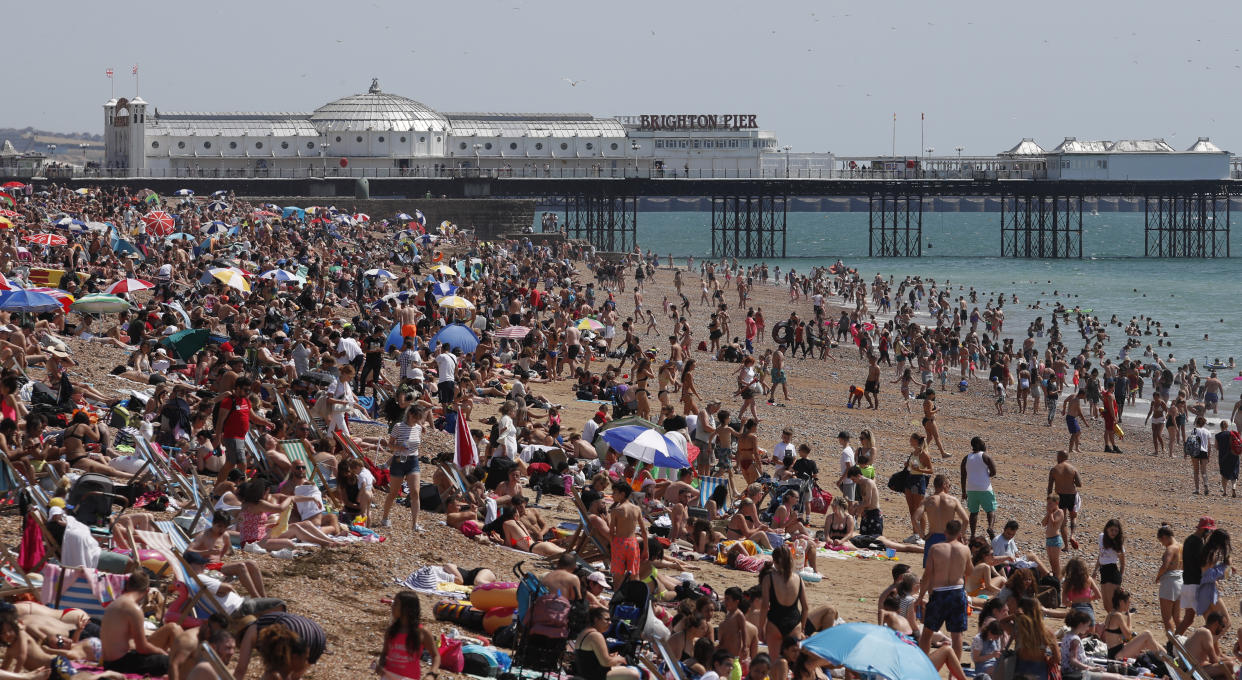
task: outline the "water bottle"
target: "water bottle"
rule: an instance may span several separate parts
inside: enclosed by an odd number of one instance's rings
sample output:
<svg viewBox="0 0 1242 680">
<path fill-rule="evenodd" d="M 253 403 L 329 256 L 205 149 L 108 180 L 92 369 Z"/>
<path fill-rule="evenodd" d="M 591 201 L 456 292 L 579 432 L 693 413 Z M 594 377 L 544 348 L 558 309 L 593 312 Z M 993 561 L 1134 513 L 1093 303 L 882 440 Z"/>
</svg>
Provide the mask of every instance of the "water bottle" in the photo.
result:
<svg viewBox="0 0 1242 680">
<path fill-rule="evenodd" d="M 572 496 L 573 476 L 567 472 L 562 475 L 564 494 L 567 496 Z"/>
</svg>

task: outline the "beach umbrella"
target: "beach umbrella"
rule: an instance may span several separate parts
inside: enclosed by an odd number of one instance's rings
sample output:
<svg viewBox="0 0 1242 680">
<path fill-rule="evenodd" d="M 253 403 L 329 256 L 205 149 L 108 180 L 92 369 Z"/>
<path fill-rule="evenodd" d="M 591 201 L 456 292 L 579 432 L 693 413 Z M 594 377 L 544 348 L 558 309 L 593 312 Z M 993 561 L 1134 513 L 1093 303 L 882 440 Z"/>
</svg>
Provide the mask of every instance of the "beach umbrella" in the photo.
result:
<svg viewBox="0 0 1242 680">
<path fill-rule="evenodd" d="M 459 349 L 466 353 L 473 352 L 479 341 L 473 330 L 462 324 L 450 324 L 441 329 L 431 338 L 431 344 L 445 344 L 452 348 Z"/>
<path fill-rule="evenodd" d="M 6 206 L 10 208 L 15 207 L 15 202 L 8 194 L 4 193 L 0 193 L 0 206 Z"/>
<path fill-rule="evenodd" d="M 583 330 L 598 331 L 603 329 L 604 324 L 592 318 L 583 318 L 576 323 L 576 329 Z"/>
<path fill-rule="evenodd" d="M 441 222 L 440 227 L 439 226 L 440 231 L 444 232 L 450 229 L 453 225 L 449 220 L 445 220 Z"/>
<path fill-rule="evenodd" d="M 454 295 L 459 287 L 447 282 L 438 282 L 432 285 L 432 294 L 438 298 L 443 298 Z"/>
<path fill-rule="evenodd" d="M 275 269 L 263 273 L 258 277 L 264 279 L 271 279 L 282 282 L 293 281 L 302 281 L 301 277 L 293 273 L 283 269 Z"/>
<path fill-rule="evenodd" d="M 17 289 L 0 293 L 0 310 L 24 312 L 49 312 L 63 309 L 61 301 L 55 297 L 42 292 Z"/>
<path fill-rule="evenodd" d="M 353 215 L 353 219 L 359 222 L 369 222 L 371 219 L 368 214 L 359 212 Z"/>
<path fill-rule="evenodd" d="M 225 233 L 229 231 L 230 227 L 231 226 L 220 220 L 214 220 L 200 227 L 200 233 L 211 236 Z"/>
<path fill-rule="evenodd" d="M 442 264 L 441 264 L 432 269 L 433 272 L 440 273 L 445 275 L 454 277 L 458 276 L 458 272 L 452 268 Z"/>
<path fill-rule="evenodd" d="M 168 348 L 182 360 L 188 360 L 205 347 L 211 334 L 205 329 L 186 329 L 172 334 L 160 340 L 159 344 Z"/>
<path fill-rule="evenodd" d="M 626 425 L 605 430 L 602 435 L 603 440 L 613 449 L 623 455 L 654 466 L 679 469 L 689 467 L 686 451 L 675 442 L 659 431 L 639 425 Z"/>
<path fill-rule="evenodd" d="M 179 240 L 193 240 L 197 238 L 190 234 L 183 232 L 178 232 L 165 237 L 165 242 L 171 242 Z"/>
<path fill-rule="evenodd" d="M 339 214 L 334 219 L 337 223 L 344 224 L 349 226 L 353 226 L 357 224 L 357 220 L 350 215 L 346 214 Z"/>
<path fill-rule="evenodd" d="M 75 312 L 100 314 L 115 313 L 128 310 L 132 307 L 129 302 L 117 296 L 104 294 L 93 294 L 82 297 L 72 303 L 71 308 Z"/>
<path fill-rule="evenodd" d="M 15 219 L 20 219 L 23 217 L 22 214 L 12 210 L 6 209 L 0 209 L 0 217 L 10 218 Z"/>
<path fill-rule="evenodd" d="M 495 333 L 496 337 L 501 338 L 519 339 L 524 337 L 530 333 L 531 329 L 525 326 L 515 325 L 503 328 Z"/>
<path fill-rule="evenodd" d="M 228 190 L 218 190 L 210 194 L 214 197 L 228 196 Z"/>
<path fill-rule="evenodd" d="M 55 234 L 40 233 L 27 236 L 23 239 L 28 242 L 46 246 L 66 245 L 67 239 L 63 236 Z"/>
<path fill-rule="evenodd" d="M 144 280 L 127 278 L 111 284 L 102 292 L 114 295 L 125 293 L 129 293 L 154 288 L 155 284 Z"/>
<path fill-rule="evenodd" d="M 91 192 L 89 188 L 82 188 L 76 189 L 74 193 L 84 196 L 90 195 Z"/>
<path fill-rule="evenodd" d="M 470 301 L 463 297 L 455 295 L 451 295 L 440 299 L 439 304 L 440 307 L 456 309 L 474 309 L 475 305 Z"/>
<path fill-rule="evenodd" d="M 173 233 L 174 229 L 174 219 L 170 214 L 162 210 L 153 210 L 143 215 L 142 220 L 148 231 L 156 235 L 163 236 Z"/>
<path fill-rule="evenodd" d="M 416 209 L 413 217 L 413 221 L 417 222 L 421 226 L 425 227 L 426 223 L 426 217 L 421 211 Z"/>
<path fill-rule="evenodd" d="M 227 211 L 231 206 L 226 202 L 221 200 L 213 200 L 208 202 L 205 206 L 208 211 Z"/>
<path fill-rule="evenodd" d="M 833 665 L 842 666 L 865 676 L 878 676 L 892 680 L 938 680 L 940 676 L 931 660 L 911 639 L 901 636 L 890 628 L 873 624 L 856 622 L 834 626 L 816 633 L 799 643 L 802 649 L 823 659 Z"/>
<path fill-rule="evenodd" d="M 149 205 L 153 205 L 157 204 L 161 202 L 161 198 L 156 192 L 149 190 L 146 191 L 150 192 L 146 194 L 142 200 Z"/>
<path fill-rule="evenodd" d="M 87 229 L 93 231 L 106 232 L 114 226 L 109 222 L 91 221 L 86 224 Z"/>
<path fill-rule="evenodd" d="M 394 279 L 398 277 L 390 272 L 384 269 L 371 269 L 364 272 L 364 276 L 379 277 Z"/>
<path fill-rule="evenodd" d="M 0 186 L 0 188 L 7 189 L 18 189 L 23 188 L 27 185 L 17 181 L 9 181 Z"/>
<path fill-rule="evenodd" d="M 250 292 L 251 288 L 250 284 L 241 272 L 232 268 L 213 268 L 208 270 L 200 280 L 200 282 L 208 282 L 212 277 L 228 286 L 243 292 Z"/>
<path fill-rule="evenodd" d="M 9 229 L 14 227 L 14 223 L 10 219 L 6 217 L 0 217 L 0 229 Z"/>
<path fill-rule="evenodd" d="M 141 251 L 136 245 L 129 241 L 117 238 L 115 238 L 111 243 L 112 250 L 119 255 L 124 256 L 128 254 L 136 255 L 140 259 L 145 259 Z"/>
<path fill-rule="evenodd" d="M 21 287 L 11 282 L 0 272 L 0 291 L 5 291 L 21 289 L 19 288 Z"/>
<path fill-rule="evenodd" d="M 63 216 L 51 222 L 51 225 L 58 228 L 69 229 L 74 223 L 85 224 L 69 216 Z"/>
<path fill-rule="evenodd" d="M 258 210 L 254 211 L 253 216 L 261 218 L 273 217 L 277 217 L 279 215 L 276 213 L 265 209 L 263 210 Z"/>
<path fill-rule="evenodd" d="M 24 290 L 34 293 L 42 293 L 50 296 L 56 299 L 66 313 L 70 311 L 70 307 L 74 301 L 74 297 L 62 289 L 46 287 L 31 287 Z"/>
<path fill-rule="evenodd" d="M 381 305 L 386 302 L 404 302 L 412 298 L 417 297 L 418 293 L 415 291 L 405 290 L 387 294 L 383 296 L 372 305 L 373 308 Z"/>
<path fill-rule="evenodd" d="M 181 196 L 192 196 L 196 193 L 192 190 L 187 188 L 183 188 L 174 192 L 174 195 Z"/>
<path fill-rule="evenodd" d="M 407 222 L 415 219 L 410 215 L 406 213 L 398 213 L 394 219 L 398 221 Z"/>
<path fill-rule="evenodd" d="M 290 206 L 281 209 L 281 216 L 284 218 L 295 217 L 300 220 L 305 220 L 305 211 L 298 207 Z"/>
</svg>

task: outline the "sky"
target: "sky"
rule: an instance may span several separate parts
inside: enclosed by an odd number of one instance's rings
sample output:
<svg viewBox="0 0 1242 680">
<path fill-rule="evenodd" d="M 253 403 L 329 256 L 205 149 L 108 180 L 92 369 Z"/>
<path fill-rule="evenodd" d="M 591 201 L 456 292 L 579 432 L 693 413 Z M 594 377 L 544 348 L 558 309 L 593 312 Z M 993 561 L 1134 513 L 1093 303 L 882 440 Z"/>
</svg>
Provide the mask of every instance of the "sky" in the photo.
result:
<svg viewBox="0 0 1242 680">
<path fill-rule="evenodd" d="M 484 0 L 460 2 L 333 1 L 93 2 L 17 2 L 5 8 L 5 52 L 32 57 L 6 72 L 0 126 L 102 133 L 102 105 L 111 95 L 105 69 L 113 68 L 117 96 L 140 96 L 163 111 L 309 111 L 338 97 L 365 91 L 375 76 L 385 91 L 407 96 L 440 111 L 584 112 L 599 115 L 749 113 L 796 151 L 830 151 L 842 156 L 889 154 L 896 114 L 896 153 L 913 156 L 929 146 L 939 155 L 993 155 L 1030 136 L 1049 149 L 1069 135 L 1082 139 L 1162 138 L 1181 150 L 1206 135 L 1223 148 L 1242 153 L 1242 42 L 1232 33 L 1242 21 L 1242 3 L 1211 0 L 1186 6 L 1101 0 L 1032 3 L 961 2 L 762 2 L 634 1 L 628 2 Z M 140 82 L 130 74 L 138 63 Z"/>
</svg>

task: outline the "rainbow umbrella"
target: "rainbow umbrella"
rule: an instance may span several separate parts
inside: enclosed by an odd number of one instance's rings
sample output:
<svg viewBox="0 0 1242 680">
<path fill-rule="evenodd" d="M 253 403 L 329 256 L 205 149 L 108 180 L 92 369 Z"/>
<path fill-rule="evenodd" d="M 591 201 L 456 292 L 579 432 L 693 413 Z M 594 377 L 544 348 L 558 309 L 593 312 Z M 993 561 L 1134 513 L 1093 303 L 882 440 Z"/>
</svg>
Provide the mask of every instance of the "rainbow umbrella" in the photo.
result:
<svg viewBox="0 0 1242 680">
<path fill-rule="evenodd" d="M 75 298 L 66 291 L 56 288 L 40 287 L 26 288 L 27 291 L 46 294 L 58 300 L 66 313 L 70 310 L 70 306 L 74 302 Z"/>
<path fill-rule="evenodd" d="M 598 331 L 603 329 L 604 325 L 600 322 L 591 318 L 583 318 L 576 323 L 576 329 L 583 330 Z"/>
</svg>

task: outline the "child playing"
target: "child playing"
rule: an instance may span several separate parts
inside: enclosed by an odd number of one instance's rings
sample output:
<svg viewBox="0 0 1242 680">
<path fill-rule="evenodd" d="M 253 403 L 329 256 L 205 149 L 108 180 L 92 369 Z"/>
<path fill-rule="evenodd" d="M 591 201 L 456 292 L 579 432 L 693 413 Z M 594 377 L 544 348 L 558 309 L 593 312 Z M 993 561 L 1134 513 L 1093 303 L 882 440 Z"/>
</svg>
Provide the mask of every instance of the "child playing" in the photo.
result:
<svg viewBox="0 0 1242 680">
<path fill-rule="evenodd" d="M 385 680 L 419 680 L 422 674 L 420 663 L 424 650 L 430 655 L 431 663 L 428 674 L 433 676 L 438 674 L 440 662 L 438 649 L 430 633 L 421 627 L 421 608 L 418 594 L 411 591 L 401 591 L 393 598 L 392 619 L 386 631 L 382 651 L 376 667 Z"/>
<path fill-rule="evenodd" d="M 1004 405 L 1006 394 L 1005 388 L 1004 386 L 997 377 L 993 377 L 992 380 L 995 396 L 996 411 L 997 415 L 1004 415 Z"/>
</svg>

